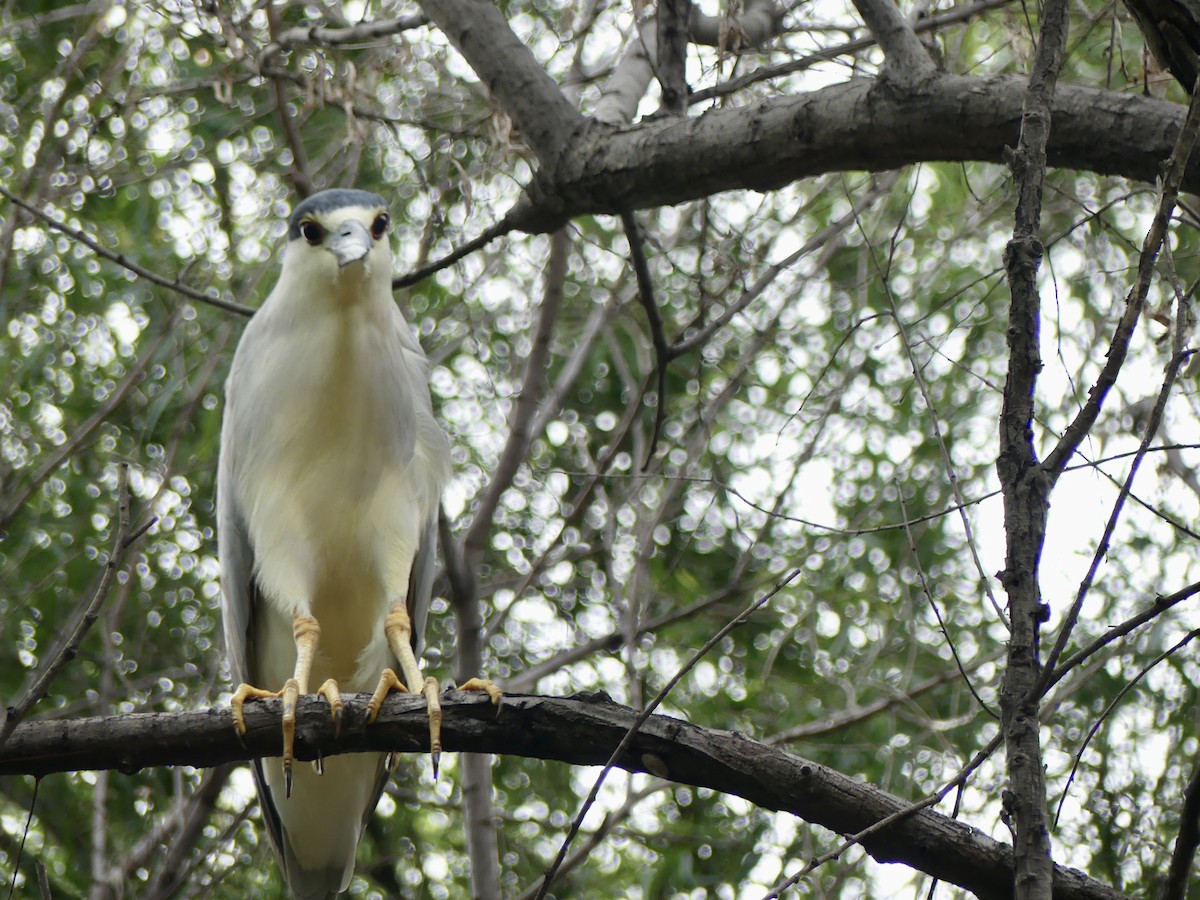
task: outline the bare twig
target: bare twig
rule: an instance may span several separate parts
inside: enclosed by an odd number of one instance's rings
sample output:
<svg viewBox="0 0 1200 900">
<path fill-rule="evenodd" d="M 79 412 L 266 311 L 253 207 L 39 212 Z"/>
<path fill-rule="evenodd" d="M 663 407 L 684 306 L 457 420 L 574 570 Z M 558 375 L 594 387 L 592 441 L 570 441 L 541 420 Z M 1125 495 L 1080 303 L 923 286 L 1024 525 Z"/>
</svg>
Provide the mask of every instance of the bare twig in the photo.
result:
<svg viewBox="0 0 1200 900">
<path fill-rule="evenodd" d="M 271 86 L 278 118 L 292 156 L 292 165 L 287 175 L 300 197 L 305 198 L 313 194 L 316 189 L 312 176 L 308 157 L 298 125 L 291 111 L 285 88 L 284 80 L 278 77 L 270 77 Z M 278 34 L 280 33 L 279 6 L 273 3 L 268 3 L 265 8 L 269 31 L 274 41 L 279 44 Z"/>
<path fill-rule="evenodd" d="M 689 103 L 698 103 L 733 94 L 753 84 L 806 70 L 824 62 L 843 56 L 857 53 L 876 45 L 876 39 L 872 37 L 853 40 L 779 65 L 762 67 L 712 87 L 694 92 L 689 98 Z M 970 20 L 987 11 L 1012 4 L 1015 0 L 982 0 L 982 2 L 918 20 L 911 28 L 918 34 Z"/>
<path fill-rule="evenodd" d="M 409 287 L 448 267 L 485 246 L 497 238 L 505 235 L 517 228 L 517 219 L 506 216 L 502 221 L 490 227 L 477 237 L 458 247 L 445 256 L 432 262 L 421 266 L 413 271 L 393 278 L 392 283 L 393 289 Z"/>
<path fill-rule="evenodd" d="M 1058 475 L 1090 431 L 1100 412 L 1104 400 L 1115 381 L 1127 355 L 1130 339 L 1142 312 L 1153 275 L 1155 262 L 1170 225 L 1170 218 L 1200 131 L 1200 93 L 1192 95 L 1187 115 L 1166 165 L 1166 173 L 1160 185 L 1158 206 L 1144 241 L 1139 259 L 1137 278 L 1126 299 L 1126 307 L 1107 351 L 1105 364 L 1090 391 L 1088 401 L 1065 431 L 1054 449 L 1046 458 L 1044 468 L 1053 478 Z"/>
<path fill-rule="evenodd" d="M 667 369 L 671 357 L 655 296 L 654 287 L 643 245 L 641 233 L 633 213 L 623 211 L 621 218 L 626 234 L 630 251 L 630 255 L 638 286 L 638 297 L 646 313 L 651 340 L 655 353 L 655 375 L 657 386 L 657 397 L 652 435 L 641 468 L 645 472 L 653 458 L 665 418 Z"/>
<path fill-rule="evenodd" d="M 145 376 L 159 349 L 170 334 L 175 320 L 173 315 L 146 348 L 122 381 L 113 389 L 109 397 L 60 445 L 48 456 L 30 478 L 18 489 L 0 514 L 0 535 L 4 532 L 35 490 L 84 444 L 91 435 L 126 398 Z"/>
<path fill-rule="evenodd" d="M 1200 594 L 1200 582 L 1196 582 L 1168 595 L 1156 597 L 1151 606 L 1109 630 L 1085 647 L 1060 662 L 1047 679 L 1046 690 L 1058 683 L 1071 671 L 1087 661 L 1106 646 L 1121 638 L 1147 623 L 1157 618 L 1165 611 L 1182 602 Z"/>
<path fill-rule="evenodd" d="M 114 530 L 113 546 L 103 567 L 96 587 L 71 630 L 61 645 L 38 670 L 33 682 L 18 700 L 7 708 L 5 718 L 0 727 L 0 746 L 4 743 L 31 708 L 44 697 L 54 679 L 66 664 L 75 657 L 84 638 L 98 617 L 101 606 L 124 565 L 124 555 L 132 545 L 153 523 L 153 519 L 137 532 L 131 532 L 130 499 L 128 484 L 128 464 L 122 462 L 118 467 L 117 506 L 117 520 Z"/>
<path fill-rule="evenodd" d="M 985 703 L 976 690 L 960 658 L 956 645 L 949 632 L 938 605 L 930 590 L 911 527 L 906 526 L 905 531 L 911 555 L 918 574 L 920 588 L 932 609 L 944 638 L 960 674 L 972 696 L 983 710 L 994 719 L 999 720 L 1000 716 Z M 896 482 L 897 494 L 901 508 L 902 517 L 907 522 L 909 518 L 904 498 L 904 484 L 897 477 Z"/>
<path fill-rule="evenodd" d="M 1125 311 L 1111 341 L 1105 365 L 1089 393 L 1089 401 L 1068 428 L 1043 465 L 1054 479 L 1090 430 L 1099 414 L 1103 401 L 1124 363 L 1132 333 L 1140 317 L 1153 275 L 1154 262 L 1165 238 L 1181 182 L 1200 130 L 1200 91 L 1192 95 L 1186 118 L 1167 166 L 1167 176 L 1162 182 L 1157 210 L 1147 233 L 1139 260 L 1137 279 L 1127 298 Z M 1037 691 L 1044 691 L 1051 671 L 1069 640 L 1096 572 L 1107 551 L 1111 537 L 1141 462 L 1155 435 L 1179 371 L 1190 353 L 1184 350 L 1186 297 L 1177 298 L 1180 312 L 1176 319 L 1174 351 L 1166 369 L 1163 382 L 1138 448 L 1087 573 L 1061 626 L 1037 687 Z"/>
<path fill-rule="evenodd" d="M 794 569 L 775 585 L 773 589 L 754 601 L 706 642 L 671 678 L 638 716 L 626 733 L 597 778 L 592 789 L 575 818 L 554 862 L 546 872 L 535 900 L 540 900 L 545 897 L 565 859 L 571 843 L 582 824 L 584 818 L 594 802 L 607 775 L 630 745 L 641 727 L 684 676 L 718 643 L 727 635 L 749 619 L 751 615 L 763 606 L 800 574 L 803 569 Z"/>
<path fill-rule="evenodd" d="M 888 271 L 881 262 L 869 234 L 856 214 L 859 230 L 870 251 L 870 257 L 888 300 L 890 311 L 916 383 L 930 417 L 930 423 L 956 504 L 963 527 L 964 535 L 984 592 L 1000 621 L 1010 628 L 1010 624 L 994 594 L 989 577 L 985 571 L 979 553 L 954 464 L 945 442 L 944 433 L 937 407 L 933 401 L 923 374 L 923 367 L 918 361 L 892 290 Z"/>
<path fill-rule="evenodd" d="M 550 344 L 562 305 L 564 287 L 571 244 L 566 230 L 561 229 L 552 235 L 542 298 L 535 335 L 524 368 L 521 390 L 512 411 L 508 438 L 484 494 L 479 500 L 463 542 L 468 565 L 472 570 L 476 569 L 485 546 L 501 496 L 510 486 L 535 436 L 530 427 L 535 420 L 547 376 Z"/>
<path fill-rule="evenodd" d="M 1168 870 L 1167 881 L 1160 896 L 1160 900 L 1184 900 L 1191 880 L 1191 870 L 1196 851 L 1200 844 L 1200 763 L 1197 763 L 1190 780 L 1184 792 L 1184 800 L 1181 810 L 1181 818 L 1179 831 Z"/>
<path fill-rule="evenodd" d="M 1151 669 L 1200 636 L 1200 630 L 1193 630 L 1142 668 L 1135 677 L 1125 684 L 1114 698 L 1097 717 L 1087 733 L 1074 757 L 1073 763 L 1066 782 L 1061 793 L 1054 820 L 1056 827 L 1082 757 L 1091 740 L 1123 699 L 1145 676 Z"/>
<path fill-rule="evenodd" d="M 872 835 L 903 819 L 940 802 L 953 790 L 965 784 L 967 779 L 983 764 L 1000 745 L 1002 736 L 997 735 L 965 766 L 939 790 L 901 810 L 896 811 L 867 828 L 847 837 L 841 844 L 821 856 L 814 859 L 800 871 L 775 886 L 762 900 L 776 900 L 782 893 L 823 864 L 838 858 L 847 850 Z"/>
<path fill-rule="evenodd" d="M 302 26 L 282 30 L 273 36 L 273 44 L 267 46 L 259 58 L 264 60 L 279 51 L 305 46 L 344 46 L 350 44 L 363 44 L 394 36 L 405 31 L 425 26 L 429 19 L 420 13 L 372 22 L 365 22 L 346 27 Z"/>
<path fill-rule="evenodd" d="M 24 200 L 0 184 L 0 195 L 54 229 L 87 247 L 99 256 L 124 268 L 151 283 L 167 288 L 191 299 L 246 317 L 253 315 L 253 309 L 195 289 L 179 280 L 173 280 L 157 274 L 120 254 L 107 249 L 81 231 L 58 221 L 51 215 Z"/>
</svg>

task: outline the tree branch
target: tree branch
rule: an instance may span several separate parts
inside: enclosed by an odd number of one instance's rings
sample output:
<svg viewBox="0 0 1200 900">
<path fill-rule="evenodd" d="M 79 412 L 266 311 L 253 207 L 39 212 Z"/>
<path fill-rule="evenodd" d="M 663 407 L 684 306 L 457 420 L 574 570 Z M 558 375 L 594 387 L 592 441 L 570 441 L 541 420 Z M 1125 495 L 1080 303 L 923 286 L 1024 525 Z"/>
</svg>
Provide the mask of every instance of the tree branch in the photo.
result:
<svg viewBox="0 0 1200 900">
<path fill-rule="evenodd" d="M 484 493 L 475 509 L 463 543 L 468 569 L 475 571 L 482 556 L 502 494 L 510 487 L 535 435 L 531 430 L 539 405 L 541 392 L 546 383 L 550 344 L 562 304 L 571 243 L 567 231 L 559 230 L 551 236 L 542 301 L 538 316 L 536 332 L 524 368 L 520 391 L 511 414 L 509 436 Z"/>
<path fill-rule="evenodd" d="M 1003 796 L 1003 811 L 1013 836 L 1016 900 L 1042 900 L 1051 896 L 1054 866 L 1046 807 L 1046 791 L 1039 723 L 1039 696 L 1033 690 L 1041 675 L 1039 652 L 1040 628 L 1049 615 L 1040 592 L 1039 562 L 1046 538 L 1046 525 L 1053 480 L 1038 463 L 1032 427 L 1035 415 L 1035 388 L 1042 365 L 1040 353 L 1041 299 L 1036 281 L 1044 250 L 1039 237 L 1048 143 L 1060 124 L 1052 112 L 1058 76 L 1065 55 L 1068 21 L 1066 0 L 1054 0 L 1042 6 L 1042 26 L 1024 100 L 1019 141 L 1011 162 L 1017 193 L 1013 235 L 1005 250 L 1004 261 L 1011 296 L 1006 334 L 1009 354 L 999 430 L 999 455 L 996 466 L 1003 493 L 1006 546 L 1005 566 L 999 577 L 1007 594 L 1011 638 L 1001 691 L 1002 733 L 1004 738 L 1008 784 Z"/>
<path fill-rule="evenodd" d="M 762 808 L 789 812 L 842 834 L 856 833 L 909 806 L 909 802 L 819 764 L 766 746 L 737 733 L 710 729 L 665 716 L 652 716 L 644 723 L 617 765 L 631 772 L 651 772 L 680 783 L 706 787 L 742 797 Z M 0 749 L 0 776 L 105 769 L 131 772 L 149 766 L 174 765 L 206 766 L 280 753 L 281 700 L 265 700 L 246 705 L 247 736 L 240 744 L 227 707 L 172 714 L 157 713 L 23 723 Z M 498 712 L 485 697 L 450 692 L 443 697 L 443 745 L 447 751 L 507 754 L 586 765 L 603 765 L 639 716 L 601 695 L 578 695 L 572 699 L 508 694 Z M 1009 898 L 1012 893 L 1011 850 L 966 824 L 926 808 L 863 840 L 863 847 L 878 861 L 902 863 L 960 886 L 984 898 Z M 297 713 L 296 755 L 302 759 L 359 751 L 428 752 L 428 720 L 423 700 L 396 694 L 387 699 L 377 723 L 365 728 L 366 695 L 346 696 L 345 720 L 338 738 L 325 701 L 313 695 L 301 698 Z M 1055 868 L 1055 897 L 1064 900 L 1120 900 L 1124 895 L 1067 867 Z"/>
<path fill-rule="evenodd" d="M 0 184 L 0 194 L 14 204 L 42 221 L 51 228 L 82 244 L 102 258 L 111 261 L 153 284 L 168 288 L 191 299 L 211 305 L 229 312 L 248 317 L 255 313 L 253 309 L 195 289 L 177 279 L 173 280 L 157 274 L 128 259 L 124 255 L 107 249 L 81 231 L 60 222 L 34 205 L 27 202 Z"/>
<path fill-rule="evenodd" d="M 933 77 L 936 73 L 936 66 L 893 0 L 853 0 L 858 12 L 883 51 L 885 59 L 883 77 L 899 87 L 908 87 L 925 78 Z"/>
<path fill-rule="evenodd" d="M 730 190 L 767 191 L 803 178 L 835 171 L 887 171 L 920 162 L 970 161 L 1003 163 L 1018 139 L 1026 80 L 1015 76 L 973 77 L 942 75 L 903 91 L 881 89 L 878 79 L 858 78 L 812 92 L 782 97 L 745 106 L 708 110 L 702 117 L 666 117 L 619 129 L 592 128 L 570 143 L 554 172 L 538 171 L 522 209 L 509 214 L 515 229 L 538 232 L 553 230 L 570 217 L 592 213 L 612 214 L 679 203 Z M 1076 168 L 1153 183 L 1174 144 L 1186 110 L 1179 105 L 1140 96 L 1075 85 L 1059 85 L 1050 103 L 1055 127 L 1046 140 L 1046 160 L 1051 167 Z M 1200 165 L 1188 166 L 1183 188 L 1200 192 Z"/>
<path fill-rule="evenodd" d="M 422 6 L 426 14 L 457 48 L 515 123 L 523 137 L 545 168 L 554 169 L 556 160 L 583 124 L 583 118 L 567 100 L 530 51 L 513 33 L 503 13 L 489 0 L 424 0 Z"/>
<path fill-rule="evenodd" d="M 78 610 L 55 651 L 48 655 L 33 677 L 32 682 L 19 699 L 5 710 L 5 717 L 0 723 L 0 745 L 10 738 L 22 719 L 47 693 L 51 684 L 67 663 L 74 659 L 82 642 L 98 617 L 100 609 L 118 575 L 124 570 L 126 552 L 154 523 L 156 519 L 150 519 L 137 531 L 132 530 L 128 481 L 128 463 L 118 465 L 117 514 L 113 530 L 113 545 L 89 600 Z"/>
</svg>

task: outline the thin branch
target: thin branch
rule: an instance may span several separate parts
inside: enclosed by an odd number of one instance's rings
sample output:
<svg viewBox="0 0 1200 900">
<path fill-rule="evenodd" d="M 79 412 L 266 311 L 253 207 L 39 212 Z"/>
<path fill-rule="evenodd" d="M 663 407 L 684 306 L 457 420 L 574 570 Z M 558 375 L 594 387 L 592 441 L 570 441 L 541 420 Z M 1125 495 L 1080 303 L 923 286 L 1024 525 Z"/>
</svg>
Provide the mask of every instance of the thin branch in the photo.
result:
<svg viewBox="0 0 1200 900">
<path fill-rule="evenodd" d="M 930 590 L 911 527 L 906 526 L 905 531 L 911 555 L 918 574 L 920 588 L 932 609 L 942 634 L 951 653 L 957 668 L 970 693 L 984 712 L 997 721 L 1001 718 L 999 714 L 989 707 L 977 692 L 960 658 L 956 645 L 948 630 L 940 609 Z M 898 477 L 895 484 L 903 518 L 907 522 L 909 518 L 904 498 L 903 484 Z"/>
<path fill-rule="evenodd" d="M 91 435 L 126 398 L 145 376 L 159 349 L 171 332 L 176 317 L 172 316 L 146 348 L 122 381 L 114 388 L 108 398 L 59 446 L 46 458 L 28 481 L 22 484 L 0 514 L 0 535 L 4 534 L 7 528 L 35 490 L 84 444 Z"/>
<path fill-rule="evenodd" d="M 289 149 L 292 156 L 292 165 L 286 176 L 292 183 L 298 195 L 302 198 L 312 195 L 316 189 L 311 173 L 310 165 L 299 127 L 292 113 L 286 93 L 284 79 L 277 77 L 268 76 L 270 81 L 277 115 Z M 268 28 L 273 40 L 279 41 L 276 36 L 280 31 L 280 7 L 272 2 L 265 5 Z M 263 53 L 260 58 L 265 58 L 267 54 Z"/>
<path fill-rule="evenodd" d="M 1098 716 L 1081 743 L 1074 757 L 1073 764 L 1060 796 L 1056 811 L 1054 823 L 1057 827 L 1063 808 L 1083 755 L 1091 740 L 1111 715 L 1117 706 L 1151 669 L 1200 636 L 1200 630 L 1193 630 L 1142 668 L 1135 677 L 1125 684 L 1113 699 Z"/>
<path fill-rule="evenodd" d="M 1167 880 L 1159 900 L 1185 900 L 1191 878 L 1191 870 L 1197 849 L 1200 845 L 1200 763 L 1198 761 L 1184 793 L 1184 800 L 1181 810 L 1181 818 L 1179 831 L 1168 870 Z"/>
<path fill-rule="evenodd" d="M 852 201 L 850 210 L 843 216 L 826 226 L 783 260 L 768 267 L 761 276 L 718 316 L 696 332 L 682 337 L 670 346 L 668 356 L 672 359 L 690 352 L 707 342 L 711 337 L 764 292 L 781 273 L 809 254 L 825 246 L 859 221 L 859 216 L 881 198 L 887 196 L 898 177 L 896 173 L 887 173 L 868 191 Z"/>
<path fill-rule="evenodd" d="M 1154 271 L 1154 262 L 1165 239 L 1183 175 L 1200 133 L 1200 91 L 1191 96 L 1187 116 L 1167 165 L 1167 177 L 1162 181 L 1158 207 L 1143 244 L 1135 285 L 1127 298 L 1125 311 L 1110 344 L 1106 362 L 1089 395 L 1088 402 L 1068 428 L 1043 465 L 1054 479 L 1092 428 L 1105 397 L 1115 381 L 1126 356 L 1132 333 L 1141 315 Z M 1179 310 L 1176 320 L 1173 354 L 1166 368 L 1164 379 L 1127 476 L 1111 512 L 1103 535 L 1071 607 L 1063 621 L 1036 689 L 1044 692 L 1051 672 L 1068 642 L 1098 568 L 1107 553 L 1111 538 L 1139 467 L 1156 433 L 1180 369 L 1191 353 L 1185 350 L 1186 297 L 1180 294 L 1177 299 Z"/>
<path fill-rule="evenodd" d="M 519 217 L 510 215 L 490 227 L 477 237 L 458 247 L 445 256 L 405 274 L 394 277 L 392 281 L 393 290 L 409 287 L 440 271 L 453 265 L 460 260 L 482 248 L 496 239 L 518 228 Z"/>
<path fill-rule="evenodd" d="M 107 249 L 81 231 L 58 221 L 51 215 L 30 204 L 0 184 L 0 195 L 54 229 L 87 247 L 97 255 L 124 268 L 149 282 L 169 289 L 189 298 L 229 312 L 248 317 L 254 314 L 253 309 L 195 289 L 179 280 L 173 280 L 160 275 L 128 259 L 124 255 Z"/>
<path fill-rule="evenodd" d="M 847 850 L 879 831 L 907 817 L 941 802 L 951 791 L 964 785 L 969 777 L 988 759 L 1001 743 L 1001 738 L 998 734 L 965 766 L 939 790 L 880 820 L 869 827 L 849 836 L 838 846 L 812 861 L 797 873 L 776 885 L 762 900 L 776 900 L 787 889 L 798 884 L 800 880 L 825 863 L 837 859 Z"/>
<path fill-rule="evenodd" d="M 520 393 L 512 411 L 508 438 L 494 469 L 486 491 L 479 500 L 463 541 L 468 567 L 473 570 L 477 569 L 502 495 L 510 486 L 535 436 L 530 427 L 535 420 L 547 376 L 551 341 L 562 305 L 571 244 L 566 229 L 560 229 L 551 236 L 542 298 L 534 337 L 523 371 Z"/>
<path fill-rule="evenodd" d="M 1131 336 L 1141 315 L 1153 276 L 1155 260 L 1168 231 L 1172 211 L 1185 177 L 1195 144 L 1200 133 L 1200 93 L 1194 93 L 1189 104 L 1187 114 L 1166 164 L 1166 174 L 1160 185 L 1158 206 L 1144 241 L 1139 259 L 1137 279 L 1126 300 L 1126 307 L 1107 351 L 1105 364 L 1091 389 L 1087 403 L 1064 432 L 1062 437 L 1045 461 L 1044 468 L 1055 479 L 1090 431 L 1100 412 L 1104 400 L 1115 381 L 1126 357 Z"/>
<path fill-rule="evenodd" d="M 98 617 L 100 608 L 117 577 L 123 569 L 125 553 L 145 532 L 155 520 L 150 520 L 139 532 L 131 532 L 130 499 L 128 484 L 128 463 L 121 463 L 118 467 L 117 506 L 117 521 L 114 529 L 113 546 L 103 566 L 98 583 L 89 600 L 77 614 L 78 620 L 60 646 L 39 669 L 32 683 L 24 692 L 20 699 L 6 709 L 6 715 L 0 726 L 0 749 L 30 709 L 46 695 L 52 682 L 66 664 L 75 657 L 84 638 Z"/>
<path fill-rule="evenodd" d="M 715 645 L 736 628 L 747 621 L 751 615 L 769 601 L 800 574 L 803 569 L 794 569 L 771 590 L 753 602 L 714 635 L 677 671 L 633 722 L 597 777 L 591 791 L 576 816 L 555 860 L 547 871 L 535 900 L 541 900 L 545 897 L 565 859 L 571 843 L 582 824 L 584 818 L 594 802 L 607 775 L 633 742 L 639 730 L 673 689 Z M 655 770 L 655 766 L 650 763 L 649 768 L 657 774 L 664 774 Z"/>
<path fill-rule="evenodd" d="M 1106 646 L 1127 635 L 1141 626 L 1157 618 L 1165 611 L 1182 602 L 1200 594 L 1200 582 L 1196 582 L 1168 595 L 1156 597 L 1151 606 L 1117 626 L 1111 628 L 1088 645 L 1060 662 L 1047 679 L 1045 690 L 1048 690 L 1060 681 L 1071 671 L 1088 660 Z"/>
<path fill-rule="evenodd" d="M 1011 630 L 1011 625 L 995 596 L 977 548 L 958 477 L 944 437 L 944 431 L 936 405 L 933 401 L 923 374 L 923 367 L 918 361 L 892 289 L 888 272 L 880 260 L 870 236 L 860 219 L 856 218 L 859 231 L 867 245 L 872 263 L 888 300 L 890 311 L 916 383 L 930 417 L 930 423 L 956 504 L 963 527 L 965 539 L 986 597 L 1002 623 Z"/>
<path fill-rule="evenodd" d="M 938 676 L 930 678 L 906 690 L 898 690 L 873 702 L 847 709 L 826 718 L 794 727 L 765 737 L 764 742 L 773 746 L 826 735 L 869 718 L 903 703 L 913 703 L 917 697 L 933 689 L 950 683 L 962 677 L 962 669 L 957 666 Z M 975 671 L 985 665 L 998 661 L 1004 655 L 1001 650 L 976 659 L 966 665 L 967 672 Z"/>
<path fill-rule="evenodd" d="M 394 36 L 403 32 L 425 26 L 429 20 L 422 13 L 372 22 L 365 22 L 347 27 L 303 26 L 293 27 L 280 31 L 273 36 L 273 44 L 266 47 L 260 57 L 261 62 L 278 52 L 304 46 L 321 46 L 328 47 L 367 43 Z"/>
<path fill-rule="evenodd" d="M 630 256 L 638 286 L 638 298 L 646 313 L 651 339 L 655 354 L 655 376 L 657 384 L 657 398 L 653 428 L 651 439 L 641 466 L 642 471 L 646 471 L 655 453 L 662 426 L 665 420 L 667 370 L 671 357 L 664 330 L 663 322 L 657 306 L 653 282 L 644 249 L 641 233 L 633 213 L 622 212 L 621 217 L 630 251 Z"/>
<path fill-rule="evenodd" d="M 715 86 L 694 92 L 689 98 L 689 103 L 695 104 L 734 94 L 753 84 L 797 73 L 842 56 L 855 54 L 874 46 L 878 43 L 872 36 L 853 40 L 778 65 L 764 66 Z M 920 19 L 909 27 L 919 34 L 970 20 L 988 11 L 1012 4 L 1015 0 L 984 0 L 978 3 Z"/>
</svg>

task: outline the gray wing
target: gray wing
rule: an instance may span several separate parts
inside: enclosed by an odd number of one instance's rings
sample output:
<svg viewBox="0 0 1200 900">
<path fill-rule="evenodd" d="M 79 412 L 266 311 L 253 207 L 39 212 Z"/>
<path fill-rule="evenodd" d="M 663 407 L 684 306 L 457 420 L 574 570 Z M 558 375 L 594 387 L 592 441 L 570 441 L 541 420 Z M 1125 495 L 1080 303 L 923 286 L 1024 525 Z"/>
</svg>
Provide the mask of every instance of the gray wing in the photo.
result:
<svg viewBox="0 0 1200 900">
<path fill-rule="evenodd" d="M 226 653 L 234 685 L 251 679 L 252 666 L 249 655 L 252 642 L 250 633 L 254 623 L 254 606 L 260 600 L 254 581 L 254 554 L 245 520 L 237 501 L 232 470 L 232 447 L 228 446 L 228 437 L 223 429 L 218 469 L 217 509 L 218 549 L 221 573 L 222 613 Z"/>
<path fill-rule="evenodd" d="M 234 686 L 254 681 L 252 653 L 256 606 L 262 600 L 254 579 L 254 553 L 244 516 L 237 499 L 233 471 L 233 459 L 236 451 L 223 427 L 218 468 L 217 507 L 218 549 L 221 573 L 222 615 L 226 654 Z M 262 759 L 253 759 L 251 768 L 271 846 L 281 868 L 287 872 L 282 827 L 263 774 Z M 230 391 L 227 386 L 226 415 L 228 420 Z"/>
<path fill-rule="evenodd" d="M 436 575 L 437 519 L 435 515 L 427 525 L 423 537 L 415 555 L 410 574 L 407 599 L 407 608 L 412 624 L 412 643 L 415 655 L 419 658 L 423 648 L 425 629 L 431 604 L 433 583 Z"/>
</svg>

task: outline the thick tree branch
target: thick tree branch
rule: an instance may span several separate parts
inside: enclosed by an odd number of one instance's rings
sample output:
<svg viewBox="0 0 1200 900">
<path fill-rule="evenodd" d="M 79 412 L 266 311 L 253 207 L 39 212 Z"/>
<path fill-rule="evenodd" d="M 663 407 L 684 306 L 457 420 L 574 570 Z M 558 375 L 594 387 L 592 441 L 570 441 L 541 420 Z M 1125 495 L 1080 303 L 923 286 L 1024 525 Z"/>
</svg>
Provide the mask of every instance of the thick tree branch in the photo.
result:
<svg viewBox="0 0 1200 900">
<path fill-rule="evenodd" d="M 648 771 L 675 781 L 734 794 L 764 808 L 789 812 L 841 834 L 855 833 L 911 805 L 907 801 L 811 761 L 771 748 L 737 733 L 708 729 L 666 716 L 653 716 L 644 724 L 618 765 L 630 771 Z M 102 769 L 129 771 L 160 765 L 206 766 L 280 753 L 280 700 L 247 704 L 245 745 L 240 744 L 226 707 L 171 714 L 146 714 L 26 723 L 0 749 L 0 776 Z M 570 699 L 508 694 L 498 712 L 484 697 L 451 692 L 443 698 L 443 744 L 447 751 L 500 753 L 586 765 L 603 765 L 638 716 L 601 695 L 580 695 Z M 1009 898 L 1012 893 L 1011 850 L 966 824 L 926 808 L 863 841 L 867 852 L 879 861 L 903 863 L 987 898 Z M 375 726 L 364 728 L 367 695 L 348 696 L 341 737 L 335 736 L 327 705 L 318 697 L 302 697 L 298 708 L 296 749 L 299 759 L 362 750 L 427 751 L 428 723 L 423 700 L 399 695 L 390 696 Z M 1124 895 L 1069 868 L 1055 867 L 1054 897 L 1064 900 L 1120 900 Z"/>
<path fill-rule="evenodd" d="M 422 6 L 426 14 L 458 49 L 511 118 L 544 167 L 554 169 L 556 160 L 583 124 L 582 118 L 527 48 L 514 34 L 503 14 L 491 0 L 424 0 Z"/>
<path fill-rule="evenodd" d="M 619 129 L 593 128 L 573 141 L 554 172 L 539 171 L 522 208 L 510 213 L 515 228 L 536 232 L 552 230 L 571 217 L 591 213 L 613 213 L 675 204 L 730 190 L 771 190 L 799 179 L 834 171 L 886 171 L 919 162 L 944 161 L 1006 162 L 1006 151 L 1018 141 L 1026 80 L 1011 75 L 983 79 L 944 74 L 903 91 L 885 88 L 876 78 L 858 78 L 814 92 L 769 100 L 745 107 L 717 109 L 692 118 L 669 117 Z M 1150 98 L 1073 85 L 1059 85 L 1050 104 L 1055 127 L 1046 144 L 1047 164 L 1154 182 L 1186 115 L 1184 107 Z M 1191 163 L 1182 186 L 1200 192 L 1200 164 Z"/>
</svg>

